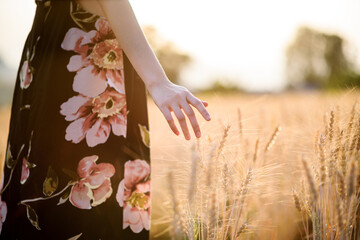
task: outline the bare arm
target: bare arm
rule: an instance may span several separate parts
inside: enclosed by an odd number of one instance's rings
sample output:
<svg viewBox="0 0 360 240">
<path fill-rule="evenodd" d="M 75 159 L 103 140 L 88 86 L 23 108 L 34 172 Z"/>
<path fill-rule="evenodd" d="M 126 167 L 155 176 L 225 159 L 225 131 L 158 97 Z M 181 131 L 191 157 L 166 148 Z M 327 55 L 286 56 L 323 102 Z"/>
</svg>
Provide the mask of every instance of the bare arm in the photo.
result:
<svg viewBox="0 0 360 240">
<path fill-rule="evenodd" d="M 182 109 L 188 117 L 191 123 L 197 137 L 200 137 L 200 129 L 193 111 L 189 104 L 193 105 L 202 115 L 206 120 L 210 120 L 210 116 L 205 107 L 207 103 L 200 100 L 195 97 L 185 88 L 171 83 L 167 77 L 163 69 L 147 41 L 128 0 L 97 0 L 115 35 L 127 56 L 146 86 L 153 98 L 156 104 L 162 112 L 167 120 L 171 129 L 175 134 L 179 134 L 171 114 L 172 110 L 178 119 L 186 139 L 190 139 L 189 131 L 186 125 L 185 117 L 181 110 Z"/>
</svg>

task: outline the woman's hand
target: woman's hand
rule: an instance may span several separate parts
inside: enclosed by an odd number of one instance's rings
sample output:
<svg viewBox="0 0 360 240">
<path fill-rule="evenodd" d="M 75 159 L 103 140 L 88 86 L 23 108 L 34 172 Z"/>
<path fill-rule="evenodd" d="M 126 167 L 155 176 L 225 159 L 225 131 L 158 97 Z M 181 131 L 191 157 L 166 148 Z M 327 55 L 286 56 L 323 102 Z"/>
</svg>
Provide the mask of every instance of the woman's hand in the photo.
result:
<svg viewBox="0 0 360 240">
<path fill-rule="evenodd" d="M 148 42 L 139 24 L 128 0 L 118 1 L 97 0 L 101 9 L 109 23 L 116 37 L 136 71 L 144 82 L 155 102 L 164 115 L 168 122 L 170 127 L 175 134 L 180 135 L 172 117 L 171 112 L 172 110 L 178 119 L 186 140 L 190 140 L 190 135 L 186 123 L 185 116 L 182 111 L 183 110 L 189 119 L 197 137 L 201 136 L 200 128 L 191 105 L 195 107 L 202 115 L 206 120 L 210 120 L 210 116 L 206 109 L 207 103 L 201 101 L 195 97 L 184 87 L 173 84 L 167 78 L 166 74 L 155 55 Z"/>
<path fill-rule="evenodd" d="M 147 88 L 149 91 L 155 103 L 161 111 L 168 122 L 169 126 L 176 135 L 179 135 L 179 132 L 176 126 L 172 116 L 171 112 L 173 112 L 177 118 L 182 129 L 184 135 L 187 140 L 189 140 L 190 136 L 186 121 L 185 114 L 181 111 L 183 110 L 189 119 L 195 134 L 197 138 L 201 138 L 201 133 L 200 128 L 195 115 L 194 111 L 190 105 L 194 106 L 201 114 L 207 121 L 211 120 L 210 114 L 208 112 L 205 108 L 208 104 L 207 102 L 204 102 L 195 97 L 187 88 L 174 84 L 169 81 L 163 81 L 160 83 L 155 85 Z"/>
</svg>

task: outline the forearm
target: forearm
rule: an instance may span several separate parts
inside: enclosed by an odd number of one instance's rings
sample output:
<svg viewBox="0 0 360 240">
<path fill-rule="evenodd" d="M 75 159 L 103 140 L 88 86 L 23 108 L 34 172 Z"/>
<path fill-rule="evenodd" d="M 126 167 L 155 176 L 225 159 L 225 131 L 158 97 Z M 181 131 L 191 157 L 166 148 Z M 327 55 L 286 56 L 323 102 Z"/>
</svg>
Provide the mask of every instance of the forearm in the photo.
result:
<svg viewBox="0 0 360 240">
<path fill-rule="evenodd" d="M 116 0 L 112 1 L 106 0 L 98 0 L 99 3 L 115 35 L 124 51 L 137 72 L 144 82 L 148 89 L 157 84 L 162 83 L 167 83 L 169 82 L 164 71 L 147 41 L 141 28 L 138 23 L 131 6 L 128 0 Z"/>
</svg>

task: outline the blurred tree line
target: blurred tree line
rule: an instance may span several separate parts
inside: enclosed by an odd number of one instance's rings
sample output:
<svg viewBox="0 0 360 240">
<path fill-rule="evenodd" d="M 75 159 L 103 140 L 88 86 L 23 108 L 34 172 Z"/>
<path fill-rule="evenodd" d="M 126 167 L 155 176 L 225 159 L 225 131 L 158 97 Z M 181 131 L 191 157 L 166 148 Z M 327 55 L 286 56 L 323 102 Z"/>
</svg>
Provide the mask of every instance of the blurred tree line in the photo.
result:
<svg viewBox="0 0 360 240">
<path fill-rule="evenodd" d="M 344 46 L 346 42 L 341 36 L 334 34 L 328 34 L 305 26 L 299 28 L 297 32 L 294 40 L 288 47 L 286 53 L 286 74 L 289 89 L 300 88 L 322 88 L 327 89 L 350 88 L 356 86 L 360 87 L 360 75 L 356 69 L 354 61 L 346 55 Z"/>
<path fill-rule="evenodd" d="M 7 104 L 11 103 L 13 93 L 14 89 L 14 81 L 12 81 L 13 77 L 16 73 L 15 70 L 12 70 L 8 68 L 3 60 L 1 53 L 0 56 L 0 107 L 3 105 L 7 105 Z"/>
<path fill-rule="evenodd" d="M 242 93 L 246 91 L 241 87 L 236 84 L 235 85 L 236 80 L 225 77 L 215 77 L 212 82 L 208 87 L 204 87 L 200 89 L 197 90 L 197 92 L 206 93 L 220 92 L 225 93 Z"/>
<path fill-rule="evenodd" d="M 163 38 L 158 32 L 155 27 L 151 26 L 144 26 L 143 29 L 145 35 L 150 45 L 157 57 L 168 77 L 172 82 L 176 84 L 180 83 L 180 75 L 183 70 L 191 63 L 192 59 L 190 55 L 182 51 L 170 41 Z"/>
<path fill-rule="evenodd" d="M 143 26 L 142 28 L 147 39 L 168 77 L 173 83 L 177 84 L 181 84 L 180 76 L 182 71 L 188 66 L 192 63 L 193 59 L 189 54 L 182 51 L 172 42 L 162 37 L 158 32 L 155 27 L 151 26 Z M 193 89 L 193 91 L 198 92 L 214 92 L 212 91 L 221 92 L 239 92 L 244 90 L 235 84 L 229 79 L 221 77 L 223 78 L 214 78 L 209 86 L 205 88 L 199 89 Z"/>
</svg>

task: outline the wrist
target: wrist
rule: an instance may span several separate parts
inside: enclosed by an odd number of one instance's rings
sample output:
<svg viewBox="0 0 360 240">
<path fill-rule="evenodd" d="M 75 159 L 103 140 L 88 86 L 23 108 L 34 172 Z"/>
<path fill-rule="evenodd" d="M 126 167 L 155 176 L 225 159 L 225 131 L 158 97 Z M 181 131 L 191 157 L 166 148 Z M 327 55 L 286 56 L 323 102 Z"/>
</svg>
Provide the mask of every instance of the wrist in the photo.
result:
<svg viewBox="0 0 360 240">
<path fill-rule="evenodd" d="M 163 86 L 171 85 L 172 83 L 167 77 L 164 73 L 163 75 L 159 76 L 149 76 L 147 77 L 143 80 L 147 89 L 151 92 L 151 90 L 155 88 L 160 86 L 165 87 Z"/>
</svg>

